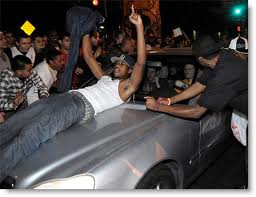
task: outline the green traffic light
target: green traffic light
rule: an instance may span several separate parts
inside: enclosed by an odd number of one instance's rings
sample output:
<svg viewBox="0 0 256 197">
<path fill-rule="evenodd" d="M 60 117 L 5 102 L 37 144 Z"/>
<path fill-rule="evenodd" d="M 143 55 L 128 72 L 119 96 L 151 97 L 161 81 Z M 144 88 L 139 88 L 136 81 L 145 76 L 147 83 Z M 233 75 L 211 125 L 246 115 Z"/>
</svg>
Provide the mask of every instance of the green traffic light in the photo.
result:
<svg viewBox="0 0 256 197">
<path fill-rule="evenodd" d="M 233 6 L 233 11 L 232 11 L 234 16 L 241 16 L 243 14 L 244 6 L 242 5 L 238 5 L 234 7 Z"/>
<path fill-rule="evenodd" d="M 241 12 L 241 11 L 238 7 L 236 10 L 235 8 L 235 13 L 238 14 L 242 13 Z"/>
</svg>

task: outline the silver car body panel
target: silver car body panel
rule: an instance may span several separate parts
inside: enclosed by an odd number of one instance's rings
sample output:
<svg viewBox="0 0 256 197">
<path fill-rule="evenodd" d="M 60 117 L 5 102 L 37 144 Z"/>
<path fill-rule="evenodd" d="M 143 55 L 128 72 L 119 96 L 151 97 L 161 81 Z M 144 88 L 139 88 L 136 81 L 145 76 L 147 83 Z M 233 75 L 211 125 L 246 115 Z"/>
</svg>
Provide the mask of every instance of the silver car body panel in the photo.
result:
<svg viewBox="0 0 256 197">
<path fill-rule="evenodd" d="M 70 177 L 78 174 L 87 173 L 93 174 L 95 181 L 95 189 L 130 189 L 134 188 L 144 175 L 154 166 L 163 161 L 176 161 L 182 169 L 184 176 L 189 178 L 191 174 L 195 174 L 198 168 L 197 158 L 200 152 L 200 139 L 202 139 L 200 127 L 200 122 L 191 120 L 182 119 L 161 113 L 153 112 L 145 109 L 145 104 L 130 102 L 100 113 L 91 120 L 86 122 L 77 124 L 64 131 L 40 146 L 38 150 L 28 157 L 19 162 L 10 175 L 16 179 L 16 184 L 15 188 L 30 188 L 38 183 L 52 179 Z M 215 135 L 218 139 L 226 133 L 221 131 Z M 203 149 L 216 139 L 208 140 Z"/>
</svg>

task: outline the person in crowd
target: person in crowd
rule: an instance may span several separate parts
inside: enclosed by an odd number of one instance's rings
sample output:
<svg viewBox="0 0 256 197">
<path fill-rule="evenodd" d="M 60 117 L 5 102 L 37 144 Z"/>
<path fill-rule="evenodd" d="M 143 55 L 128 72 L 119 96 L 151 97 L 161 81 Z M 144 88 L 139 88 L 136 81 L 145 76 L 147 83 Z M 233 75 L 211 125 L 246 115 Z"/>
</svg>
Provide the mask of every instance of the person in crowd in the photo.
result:
<svg viewBox="0 0 256 197">
<path fill-rule="evenodd" d="M 247 189 L 248 181 L 248 116 L 234 109 L 232 114 L 231 121 L 231 128 L 235 137 L 241 144 L 245 146 L 244 159 L 245 169 L 244 167 L 245 173 L 245 186 Z M 248 63 L 248 42 L 246 38 L 239 36 L 231 40 L 229 47 L 236 56 Z"/>
<path fill-rule="evenodd" d="M 129 36 L 127 38 L 126 36 L 122 42 L 121 47 L 122 52 L 126 54 L 131 55 L 134 51 L 136 42 L 135 44 L 135 42 L 133 38 Z"/>
<path fill-rule="evenodd" d="M 134 53 L 135 45 L 136 44 L 133 38 L 129 36 L 126 36 L 123 40 L 121 44 L 119 45 L 116 44 L 112 46 L 109 50 L 109 53 L 107 57 L 106 56 L 106 61 L 107 63 L 111 63 L 111 57 L 114 56 L 119 56 L 123 53 L 130 55 L 132 55 Z"/>
<path fill-rule="evenodd" d="M 0 111 L 9 112 L 13 112 L 19 109 L 23 106 L 26 106 L 26 101 L 25 96 L 29 89 L 34 85 L 38 88 L 39 96 L 40 98 L 44 98 L 48 97 L 48 92 L 47 88 L 37 73 L 33 72 L 31 60 L 27 57 L 23 55 L 18 55 L 13 58 L 11 65 L 11 69 L 9 68 L 5 69 L 1 74 L 0 79 Z"/>
<path fill-rule="evenodd" d="M 145 81 L 144 81 L 142 86 L 142 90 L 145 94 L 149 94 L 151 92 L 155 89 L 160 88 L 160 86 L 158 78 L 158 72 L 159 68 L 157 67 L 147 67 L 147 73 L 146 71 L 147 75 L 145 76 L 147 76 Z"/>
<path fill-rule="evenodd" d="M 10 68 L 11 66 L 10 61 L 8 57 L 5 53 L 4 51 L 7 47 L 7 42 L 6 37 L 3 31 L 0 30 L 0 73 L 6 69 L 6 68 Z"/>
<path fill-rule="evenodd" d="M 154 30 L 148 29 L 145 36 L 146 42 L 146 50 L 153 50 L 151 49 L 155 46 L 156 42 L 156 38 L 153 31 Z"/>
<path fill-rule="evenodd" d="M 41 52 L 41 51 L 44 47 L 44 42 L 42 37 L 38 32 L 37 34 L 33 34 L 32 39 L 32 45 L 36 52 L 37 53 Z"/>
<path fill-rule="evenodd" d="M 183 90 L 187 88 L 191 85 L 192 85 L 192 83 L 194 78 L 195 72 L 195 66 L 192 64 L 186 64 L 183 69 L 184 73 L 185 79 L 181 80 L 177 80 L 175 84 L 176 84 L 175 91 L 178 93 L 182 92 Z"/>
<path fill-rule="evenodd" d="M 7 30 L 7 31 L 4 32 L 6 37 L 7 44 L 7 48 L 10 48 L 15 47 L 15 43 L 16 41 L 14 36 L 12 32 Z"/>
<path fill-rule="evenodd" d="M 74 89 L 78 89 L 84 82 L 88 80 L 89 77 L 91 77 L 91 72 L 86 62 L 82 56 L 81 55 L 78 59 L 75 70 L 73 74 L 72 81 L 72 88 Z M 97 58 L 99 58 L 102 52 L 102 48 L 99 46 L 101 41 L 99 32 L 97 31 L 93 31 L 89 33 L 90 38 L 90 42 L 92 49 L 92 53 L 94 57 L 101 66 L 101 64 L 102 63 L 98 62 Z"/>
<path fill-rule="evenodd" d="M 32 41 L 30 36 L 21 31 L 20 31 L 17 36 L 16 39 L 16 46 L 12 47 L 13 48 L 8 48 L 8 50 L 6 50 L 7 56 L 8 54 L 9 59 L 13 58 L 18 55 L 23 55 L 27 57 L 31 60 L 32 64 L 34 65 L 35 60 L 36 56 L 36 53 L 33 47 L 32 46 Z"/>
<path fill-rule="evenodd" d="M 61 52 L 64 59 L 64 65 L 67 65 L 68 59 L 68 54 L 70 47 L 71 43 L 70 34 L 67 32 L 66 32 L 61 36 L 60 43 L 60 52 Z"/>
<path fill-rule="evenodd" d="M 143 24 L 140 16 L 135 13 L 132 6 L 132 12 L 130 16 L 130 21 L 136 26 L 138 42 L 137 43 L 137 60 L 134 65 L 134 59 L 124 54 L 119 57 L 112 57 L 115 65 L 114 75 L 116 79 L 113 79 L 105 73 L 97 63 L 95 59 L 88 64 L 95 76 L 99 81 L 95 85 L 85 88 L 77 90 L 73 90 L 67 93 L 59 94 L 37 101 L 18 113 L 14 114 L 14 116 L 0 125 L 0 152 L 1 156 L 0 165 L 0 182 L 6 177 L 20 160 L 34 151 L 38 148 L 40 144 L 51 138 L 60 132 L 83 119 L 87 120 L 99 113 L 105 110 L 119 105 L 127 101 L 138 88 L 143 77 L 146 57 Z M 81 28 L 80 24 L 84 24 L 86 29 L 89 23 L 93 21 L 97 15 L 93 15 L 93 11 L 87 8 L 75 6 L 68 11 L 71 16 L 78 16 L 79 20 L 79 28 Z M 89 35 L 87 34 L 82 37 L 83 54 L 85 58 L 94 58 L 93 55 L 88 56 L 91 52 L 91 44 Z M 88 14 L 93 17 L 87 22 Z M 8 127 L 8 132 L 5 131 Z"/>
<path fill-rule="evenodd" d="M 126 35 L 123 31 L 119 30 L 118 30 L 113 33 L 113 37 L 111 42 L 107 48 L 109 54 L 114 53 L 112 54 L 117 54 L 116 51 L 121 51 L 121 49 L 122 43 L 126 36 Z M 118 55 L 117 56 L 121 55 L 121 53 Z"/>
<path fill-rule="evenodd" d="M 48 45 L 48 35 L 45 33 L 43 33 L 42 36 L 44 47 L 45 49 Z"/>
<path fill-rule="evenodd" d="M 175 116 L 186 118 L 192 118 L 199 119 L 207 110 L 214 111 L 221 111 L 226 107 L 230 107 L 246 115 L 248 114 L 248 67 L 247 62 L 238 57 L 230 50 L 221 49 L 221 45 L 217 43 L 209 36 L 201 36 L 198 40 L 193 43 L 192 48 L 193 53 L 201 65 L 208 67 L 197 81 L 197 82 L 179 94 L 170 98 L 160 98 L 157 100 L 152 97 L 146 97 L 146 105 L 148 109 L 161 112 L 165 112 Z M 198 95 L 202 93 L 198 101 L 196 106 L 180 105 L 171 105 L 178 102 Z"/>
<path fill-rule="evenodd" d="M 64 60 L 64 64 L 62 69 L 58 69 L 57 78 L 57 82 L 58 80 L 59 84 L 62 79 L 62 76 L 68 62 L 68 55 L 71 43 L 70 33 L 66 32 L 62 34 L 60 40 L 60 51 L 62 55 Z"/>
<path fill-rule="evenodd" d="M 162 62 L 156 61 L 148 61 L 147 63 L 147 67 L 146 78 L 143 82 L 141 90 L 142 90 L 141 94 L 160 97 L 166 97 L 166 95 L 170 95 L 168 80 L 166 74 L 164 76 L 162 72 L 160 77 L 160 73 L 162 69 L 166 71 L 166 67 L 162 65 Z"/>
<path fill-rule="evenodd" d="M 50 50 L 53 48 L 58 49 L 56 50 L 60 50 L 59 37 L 59 36 L 58 32 L 54 29 L 53 29 L 49 31 L 47 36 L 48 38 L 47 46 L 46 48 Z"/>
<path fill-rule="evenodd" d="M 118 32 L 114 33 L 114 39 L 113 37 L 114 43 L 114 45 L 116 45 L 120 47 L 121 47 L 121 45 L 126 36 L 124 32 L 122 31 L 116 31 Z"/>
<path fill-rule="evenodd" d="M 93 53 L 96 60 L 100 55 L 101 51 L 102 50 L 100 46 L 99 46 L 101 41 L 99 32 L 97 31 L 93 32 L 91 32 L 90 35 L 91 47 L 92 45 Z"/>
<path fill-rule="evenodd" d="M 46 56 L 46 51 L 45 46 L 42 35 L 39 33 L 37 33 L 32 35 L 32 45 L 35 50 L 36 54 L 34 65 L 35 66 L 45 60 Z"/>
<path fill-rule="evenodd" d="M 57 73 L 62 71 L 64 66 L 64 59 L 61 53 L 61 52 L 56 49 L 50 49 L 52 50 L 48 51 L 46 58 L 46 60 L 37 65 L 34 69 L 35 72 L 39 75 L 43 82 L 46 86 L 49 92 L 51 92 L 50 89 L 53 88 L 57 89 L 57 82 L 58 84 L 57 77 Z M 38 93 L 38 88 L 35 86 L 34 86 L 28 91 L 27 96 L 27 101 L 29 105 L 34 102 L 38 100 L 39 100 Z"/>
<path fill-rule="evenodd" d="M 234 54 L 239 56 L 242 59 L 246 61 L 248 61 L 248 43 L 247 39 L 240 36 L 237 37 L 232 40 L 231 41 L 229 45 L 229 49 L 235 50 L 234 51 L 235 53 Z"/>
<path fill-rule="evenodd" d="M 165 35 L 167 36 L 163 39 L 162 47 L 165 48 L 173 48 L 175 46 L 174 33 L 172 30 L 167 34 L 169 35 Z"/>
</svg>

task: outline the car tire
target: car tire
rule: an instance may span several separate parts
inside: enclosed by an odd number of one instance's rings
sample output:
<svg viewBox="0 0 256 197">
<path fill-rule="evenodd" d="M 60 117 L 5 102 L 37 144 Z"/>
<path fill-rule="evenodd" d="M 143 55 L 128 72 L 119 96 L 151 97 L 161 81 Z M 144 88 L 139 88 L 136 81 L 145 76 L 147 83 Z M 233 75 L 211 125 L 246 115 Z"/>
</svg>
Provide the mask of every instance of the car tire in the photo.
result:
<svg viewBox="0 0 256 197">
<path fill-rule="evenodd" d="M 160 164 L 155 167 L 147 174 L 145 176 L 140 182 L 137 186 L 136 189 L 175 189 L 176 187 L 176 186 L 173 174 L 170 169 L 166 165 L 162 164 Z"/>
</svg>

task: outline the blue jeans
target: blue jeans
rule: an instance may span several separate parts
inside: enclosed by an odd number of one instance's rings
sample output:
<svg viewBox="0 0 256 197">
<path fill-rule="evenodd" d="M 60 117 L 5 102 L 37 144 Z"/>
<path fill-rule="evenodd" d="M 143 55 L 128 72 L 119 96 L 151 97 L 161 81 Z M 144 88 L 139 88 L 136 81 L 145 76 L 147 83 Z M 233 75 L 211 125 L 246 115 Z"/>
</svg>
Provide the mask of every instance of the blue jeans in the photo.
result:
<svg viewBox="0 0 256 197">
<path fill-rule="evenodd" d="M 74 94 L 66 93 L 52 96 L 46 99 L 42 99 L 32 104 L 31 105 L 15 114 L 4 123 L 0 125 L 1 140 L 0 153 L 1 157 L 0 162 L 0 182 L 6 177 L 21 159 L 29 155 L 37 149 L 40 144 L 55 136 L 58 133 L 69 127 L 75 123 L 81 121 L 84 117 L 86 104 L 80 97 Z"/>
</svg>

